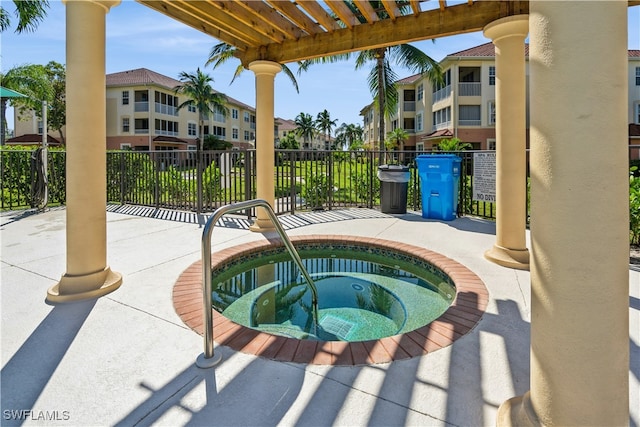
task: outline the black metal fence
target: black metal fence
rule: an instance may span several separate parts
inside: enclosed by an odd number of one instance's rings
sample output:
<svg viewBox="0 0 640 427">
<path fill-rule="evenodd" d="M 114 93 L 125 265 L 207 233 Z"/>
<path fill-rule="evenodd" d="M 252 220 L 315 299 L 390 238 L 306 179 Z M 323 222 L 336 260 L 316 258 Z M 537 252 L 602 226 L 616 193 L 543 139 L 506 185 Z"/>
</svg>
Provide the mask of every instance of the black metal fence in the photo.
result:
<svg viewBox="0 0 640 427">
<path fill-rule="evenodd" d="M 235 151 L 207 151 L 202 153 L 202 197 L 198 203 L 196 151 L 154 151 L 150 152 L 118 151 L 107 152 L 107 201 L 111 203 L 139 205 L 182 210 L 197 210 L 200 204 L 202 212 L 210 212 L 223 205 L 255 198 L 256 180 L 256 154 L 254 150 Z M 377 176 L 380 152 L 371 151 L 320 151 L 276 150 L 274 170 L 275 192 L 275 210 L 278 214 L 317 209 L 328 210 L 349 207 L 380 208 L 381 184 Z M 1 209 L 6 210 L 35 207 L 34 187 L 39 166 L 35 151 L 2 149 L 0 153 L 1 195 Z M 458 214 L 495 218 L 495 203 L 472 200 L 471 191 L 473 184 L 473 151 L 456 152 L 462 159 L 459 187 Z M 48 151 L 49 205 L 65 204 L 65 151 Z M 418 152 L 394 152 L 385 154 L 385 160 L 409 166 L 410 177 L 407 187 L 407 210 L 421 211 L 420 181 L 414 160 Z"/>
</svg>

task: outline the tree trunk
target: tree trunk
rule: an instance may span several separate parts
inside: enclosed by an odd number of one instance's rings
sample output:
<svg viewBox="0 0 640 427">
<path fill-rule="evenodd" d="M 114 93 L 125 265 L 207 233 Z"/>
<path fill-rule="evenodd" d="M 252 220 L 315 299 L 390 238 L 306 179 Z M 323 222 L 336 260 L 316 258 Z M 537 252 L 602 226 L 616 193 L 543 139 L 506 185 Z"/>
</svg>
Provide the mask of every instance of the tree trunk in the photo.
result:
<svg viewBox="0 0 640 427">
<path fill-rule="evenodd" d="M 0 105 L 0 145 L 5 145 L 5 138 L 7 129 L 6 112 L 7 99 L 2 99 Z"/>
<path fill-rule="evenodd" d="M 385 50 L 381 49 L 377 51 L 377 63 L 378 85 L 378 96 L 379 118 L 379 164 L 384 163 L 385 147 L 384 141 L 385 137 L 385 105 L 386 95 L 385 91 L 386 83 L 384 80 L 384 64 Z"/>
</svg>

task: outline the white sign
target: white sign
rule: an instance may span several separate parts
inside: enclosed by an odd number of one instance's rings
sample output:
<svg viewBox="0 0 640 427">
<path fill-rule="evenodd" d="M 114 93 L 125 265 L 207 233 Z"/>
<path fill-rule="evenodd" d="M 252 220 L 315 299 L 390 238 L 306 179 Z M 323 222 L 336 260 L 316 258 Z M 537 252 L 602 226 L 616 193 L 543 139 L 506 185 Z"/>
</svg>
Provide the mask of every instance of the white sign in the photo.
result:
<svg viewBox="0 0 640 427">
<path fill-rule="evenodd" d="M 473 176 L 472 199 L 476 201 L 496 202 L 496 156 L 495 152 L 483 152 L 479 153 L 474 153 Z"/>
</svg>

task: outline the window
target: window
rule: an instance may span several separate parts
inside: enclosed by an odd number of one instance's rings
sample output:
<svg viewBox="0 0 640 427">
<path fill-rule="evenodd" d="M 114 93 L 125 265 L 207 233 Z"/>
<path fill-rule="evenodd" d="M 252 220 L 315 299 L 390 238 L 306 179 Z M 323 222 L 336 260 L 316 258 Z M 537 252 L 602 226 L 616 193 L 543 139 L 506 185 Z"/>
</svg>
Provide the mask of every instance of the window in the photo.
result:
<svg viewBox="0 0 640 427">
<path fill-rule="evenodd" d="M 188 123 L 188 135 L 191 136 L 197 136 L 197 128 L 195 123 Z"/>
<path fill-rule="evenodd" d="M 635 118 L 635 122 L 636 124 L 640 124 L 640 103 L 637 103 L 635 106 L 635 112 L 636 110 Z"/>
<path fill-rule="evenodd" d="M 491 125 L 495 125 L 496 121 L 496 114 L 495 101 L 489 101 L 488 106 L 488 124 Z"/>
<path fill-rule="evenodd" d="M 415 122 L 415 126 L 416 132 L 419 132 L 423 130 L 423 117 L 422 113 L 417 113 L 416 115 Z"/>
<path fill-rule="evenodd" d="M 232 109 L 232 118 L 237 120 L 239 116 L 239 111 L 237 109 L 233 108 Z"/>
<path fill-rule="evenodd" d="M 213 135 L 223 138 L 226 137 L 226 129 L 225 127 L 215 126 L 213 128 Z"/>
<path fill-rule="evenodd" d="M 244 133 L 244 140 L 246 141 L 250 141 L 249 135 L 249 131 L 245 130 Z"/>
<path fill-rule="evenodd" d="M 250 113 L 245 111 L 243 115 L 244 121 L 244 122 L 249 123 L 250 117 Z"/>
<path fill-rule="evenodd" d="M 424 150 L 424 144 L 423 142 L 420 142 L 416 143 L 416 151 L 419 152 L 423 152 Z"/>
<path fill-rule="evenodd" d="M 459 119 L 458 123 L 462 126 L 477 126 L 481 125 L 481 120 L 480 105 L 459 105 Z"/>
<path fill-rule="evenodd" d="M 447 107 L 433 112 L 433 120 L 434 128 L 437 129 L 448 127 L 450 123 L 451 119 L 451 107 Z"/>
<path fill-rule="evenodd" d="M 196 113 L 197 111 L 196 106 L 194 105 L 188 105 L 187 107 L 189 112 Z"/>
<path fill-rule="evenodd" d="M 127 133 L 130 132 L 130 119 L 127 117 L 123 118 L 122 119 L 122 131 L 123 133 Z"/>
<path fill-rule="evenodd" d="M 131 144 L 129 143 L 121 143 L 120 146 L 120 150 L 127 150 L 127 151 L 131 150 Z"/>
<path fill-rule="evenodd" d="M 417 88 L 417 100 L 419 101 L 423 99 L 424 95 L 424 88 L 423 84 L 419 84 Z"/>
<path fill-rule="evenodd" d="M 232 139 L 237 140 L 238 140 L 239 136 L 239 132 L 238 128 L 232 128 Z"/>
<path fill-rule="evenodd" d="M 178 136 L 178 122 L 166 120 L 155 119 L 155 130 L 158 135 Z"/>
<path fill-rule="evenodd" d="M 636 67 L 635 70 L 636 80 L 636 86 L 640 86 L 640 67 Z"/>
<path fill-rule="evenodd" d="M 129 91 L 122 91 L 122 105 L 128 105 L 129 103 Z"/>
<path fill-rule="evenodd" d="M 496 140 L 492 138 L 488 139 L 487 140 L 487 149 L 490 150 L 496 150 Z"/>
<path fill-rule="evenodd" d="M 225 123 L 225 110 L 221 108 L 217 107 L 214 108 L 213 120 L 217 122 Z"/>
<path fill-rule="evenodd" d="M 495 85 L 495 75 L 496 77 L 495 70 L 496 70 L 495 66 L 490 66 L 489 69 L 489 85 Z"/>
<path fill-rule="evenodd" d="M 41 135 L 42 135 L 44 131 L 43 128 L 43 122 L 42 120 L 38 120 L 37 126 L 38 128 L 38 134 Z"/>
</svg>

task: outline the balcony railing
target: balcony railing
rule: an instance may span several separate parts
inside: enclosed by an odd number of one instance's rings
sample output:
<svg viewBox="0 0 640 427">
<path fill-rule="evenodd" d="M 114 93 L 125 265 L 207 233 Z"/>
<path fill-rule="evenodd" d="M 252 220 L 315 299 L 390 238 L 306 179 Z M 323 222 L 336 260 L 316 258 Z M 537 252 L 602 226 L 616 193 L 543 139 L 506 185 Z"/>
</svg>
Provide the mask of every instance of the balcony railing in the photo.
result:
<svg viewBox="0 0 640 427">
<path fill-rule="evenodd" d="M 167 105 L 156 102 L 155 105 L 155 112 L 161 114 L 171 115 L 174 116 L 178 116 L 178 112 L 177 107 Z"/>
<path fill-rule="evenodd" d="M 135 130 L 135 134 L 147 134 L 149 133 L 149 129 L 147 128 L 136 128 Z"/>
<path fill-rule="evenodd" d="M 404 101 L 403 106 L 404 111 L 415 111 L 416 109 L 416 102 L 414 101 Z"/>
<path fill-rule="evenodd" d="M 432 100 L 433 104 L 444 99 L 448 98 L 451 94 L 451 86 L 449 85 L 433 93 Z"/>
<path fill-rule="evenodd" d="M 458 122 L 460 126 L 479 126 L 481 125 L 481 121 L 480 119 L 474 120 L 465 120 L 460 119 Z"/>
<path fill-rule="evenodd" d="M 432 131 L 433 131 L 450 128 L 451 126 L 451 121 L 447 121 L 445 122 L 437 123 L 432 127 Z"/>
<path fill-rule="evenodd" d="M 481 82 L 463 82 L 459 84 L 459 96 L 481 96 Z"/>
<path fill-rule="evenodd" d="M 148 112 L 149 110 L 149 102 L 135 102 L 134 109 L 135 112 Z"/>
</svg>

